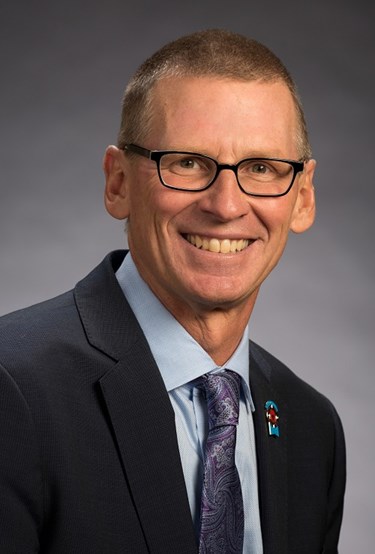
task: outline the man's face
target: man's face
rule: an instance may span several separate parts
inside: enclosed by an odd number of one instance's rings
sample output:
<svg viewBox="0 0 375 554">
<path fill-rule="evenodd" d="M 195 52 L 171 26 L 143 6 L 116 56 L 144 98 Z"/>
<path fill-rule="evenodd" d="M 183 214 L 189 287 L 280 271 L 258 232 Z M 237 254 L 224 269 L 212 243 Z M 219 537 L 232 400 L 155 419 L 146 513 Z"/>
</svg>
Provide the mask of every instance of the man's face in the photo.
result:
<svg viewBox="0 0 375 554">
<path fill-rule="evenodd" d="M 171 191 L 160 183 L 155 162 L 139 156 L 130 157 L 122 152 L 116 152 L 123 175 L 123 181 L 115 213 L 107 206 L 112 215 L 129 218 L 128 231 L 130 250 L 141 275 L 158 297 L 178 319 L 188 308 L 196 312 L 238 306 L 251 311 L 259 286 L 279 260 L 287 240 L 289 229 L 300 232 L 309 227 L 313 219 L 313 207 L 312 176 L 315 162 L 308 163 L 303 175 L 298 175 L 290 192 L 285 196 L 277 198 L 257 198 L 248 196 L 239 189 L 234 172 L 223 170 L 209 189 L 199 192 Z M 174 78 L 161 81 L 154 88 L 152 131 L 140 146 L 154 150 L 179 150 L 206 154 L 222 163 L 233 164 L 246 157 L 272 157 L 299 160 L 295 137 L 297 125 L 294 105 L 288 88 L 281 83 L 242 82 L 209 78 Z M 223 252 L 214 252 L 218 245 Z"/>
</svg>

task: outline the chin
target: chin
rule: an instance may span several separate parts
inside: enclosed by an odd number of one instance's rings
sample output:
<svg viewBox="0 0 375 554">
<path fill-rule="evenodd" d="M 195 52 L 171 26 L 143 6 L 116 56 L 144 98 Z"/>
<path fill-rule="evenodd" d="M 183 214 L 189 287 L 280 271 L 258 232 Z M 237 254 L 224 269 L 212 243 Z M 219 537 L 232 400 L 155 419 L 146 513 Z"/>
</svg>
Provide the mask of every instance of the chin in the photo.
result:
<svg viewBox="0 0 375 554">
<path fill-rule="evenodd" d="M 217 309 L 228 309 L 236 307 L 242 304 L 246 305 L 247 303 L 251 302 L 252 297 L 257 294 L 257 289 L 246 290 L 242 291 L 240 287 L 236 287 L 233 283 L 227 287 L 222 281 L 218 283 L 212 283 L 201 288 L 194 287 L 187 292 L 187 296 L 191 299 L 193 303 L 200 305 L 206 308 Z"/>
</svg>

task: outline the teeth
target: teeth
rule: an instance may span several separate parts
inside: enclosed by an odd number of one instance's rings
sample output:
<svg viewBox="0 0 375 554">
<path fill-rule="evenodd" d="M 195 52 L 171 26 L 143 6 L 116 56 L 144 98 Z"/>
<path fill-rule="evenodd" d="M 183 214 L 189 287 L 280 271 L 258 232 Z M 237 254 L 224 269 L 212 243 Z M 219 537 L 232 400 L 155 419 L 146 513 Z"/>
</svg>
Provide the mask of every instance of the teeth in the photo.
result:
<svg viewBox="0 0 375 554">
<path fill-rule="evenodd" d="M 221 244 L 219 240 L 217 239 L 211 239 L 209 242 L 209 251 L 218 253 L 219 251 L 220 253 L 221 245 Z"/>
<path fill-rule="evenodd" d="M 247 239 L 232 240 L 228 239 L 220 240 L 216 238 L 211 238 L 211 239 L 197 235 L 189 235 L 185 236 L 189 242 L 193 245 L 200 249 L 212 252 L 219 253 L 230 253 L 239 252 L 246 248 L 249 244 L 249 240 Z"/>
<path fill-rule="evenodd" d="M 234 241 L 230 241 L 230 250 L 232 253 L 236 252 L 237 246 L 237 241 L 233 240 Z"/>
<path fill-rule="evenodd" d="M 201 248 L 203 244 L 203 240 L 198 236 L 199 235 L 195 236 L 195 245 L 198 247 L 196 248 Z"/>
<path fill-rule="evenodd" d="M 231 245 L 231 241 L 228 239 L 226 239 L 222 241 L 220 246 L 220 250 L 222 253 L 226 253 L 230 252 Z"/>
</svg>

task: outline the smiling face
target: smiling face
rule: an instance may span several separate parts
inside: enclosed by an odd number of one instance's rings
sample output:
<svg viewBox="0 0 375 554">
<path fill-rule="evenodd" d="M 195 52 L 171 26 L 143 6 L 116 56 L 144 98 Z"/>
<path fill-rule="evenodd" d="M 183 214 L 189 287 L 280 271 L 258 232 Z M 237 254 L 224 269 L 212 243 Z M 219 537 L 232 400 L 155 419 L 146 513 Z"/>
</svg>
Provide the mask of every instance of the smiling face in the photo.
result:
<svg viewBox="0 0 375 554">
<path fill-rule="evenodd" d="M 285 196 L 277 198 L 257 198 L 249 196 L 240 191 L 233 171 L 223 170 L 210 188 L 199 192 L 174 191 L 164 187 L 160 183 L 155 162 L 137 155 L 131 156 L 109 146 L 105 160 L 107 180 L 106 205 L 112 216 L 129 220 L 128 233 L 130 250 L 141 275 L 153 291 L 172 313 L 180 320 L 188 310 L 196 313 L 218 309 L 229 310 L 234 307 L 250 314 L 260 285 L 279 260 L 286 243 L 289 230 L 302 232 L 311 225 L 314 215 L 312 178 L 315 161 L 307 162 L 303 174 L 299 174 L 290 192 Z M 162 79 L 155 87 L 153 94 L 153 108 L 152 131 L 141 145 L 147 149 L 191 151 L 208 155 L 222 163 L 233 164 L 246 157 L 273 157 L 298 160 L 295 106 L 289 91 L 283 83 L 243 82 L 210 78 L 185 78 Z"/>
</svg>

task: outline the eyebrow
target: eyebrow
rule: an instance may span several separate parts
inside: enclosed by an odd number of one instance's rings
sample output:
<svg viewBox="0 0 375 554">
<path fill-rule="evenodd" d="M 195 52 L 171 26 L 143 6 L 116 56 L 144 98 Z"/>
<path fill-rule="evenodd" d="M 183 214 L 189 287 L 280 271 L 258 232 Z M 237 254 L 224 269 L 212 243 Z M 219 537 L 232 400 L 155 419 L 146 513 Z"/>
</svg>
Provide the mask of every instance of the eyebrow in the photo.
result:
<svg viewBox="0 0 375 554">
<path fill-rule="evenodd" d="M 289 155 L 289 157 L 279 151 L 271 151 L 267 152 L 258 150 L 254 150 L 249 152 L 242 156 L 237 159 L 242 160 L 252 158 L 258 159 L 269 158 L 292 159 Z M 193 147 L 173 147 L 164 150 L 168 150 L 180 152 L 194 153 L 206 156 L 216 160 L 216 161 L 221 162 L 218 158 L 210 153 L 203 147 L 202 149 Z M 221 163 L 230 163 L 223 159 Z"/>
</svg>

